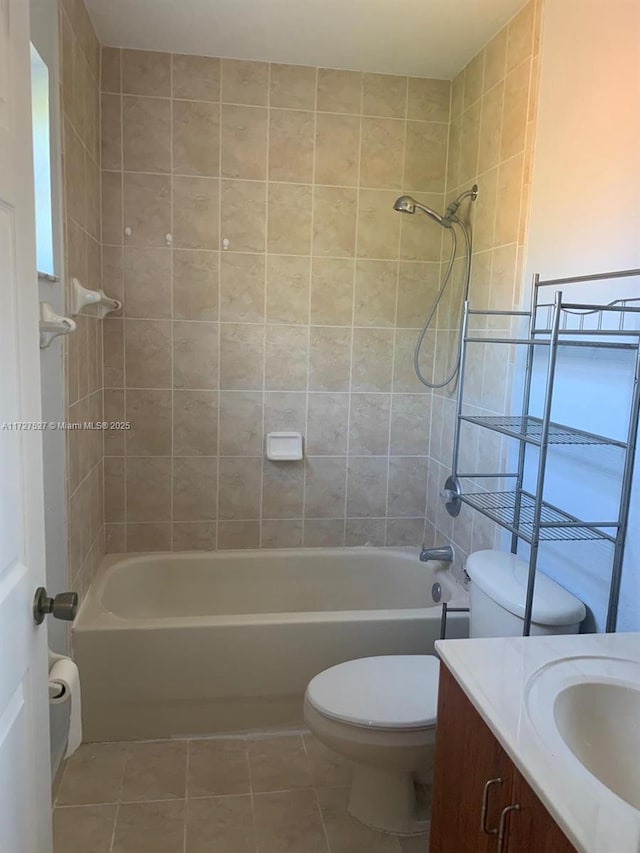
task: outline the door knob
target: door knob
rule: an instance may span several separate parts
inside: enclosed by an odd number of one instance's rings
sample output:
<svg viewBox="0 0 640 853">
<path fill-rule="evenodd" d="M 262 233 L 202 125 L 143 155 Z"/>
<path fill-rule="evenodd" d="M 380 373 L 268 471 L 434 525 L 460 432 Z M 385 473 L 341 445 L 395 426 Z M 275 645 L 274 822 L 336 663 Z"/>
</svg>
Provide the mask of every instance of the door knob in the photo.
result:
<svg viewBox="0 0 640 853">
<path fill-rule="evenodd" d="M 52 614 L 54 618 L 72 622 L 77 612 L 78 604 L 78 595 L 74 592 L 66 592 L 60 593 L 54 597 L 49 597 L 45 587 L 39 587 L 36 591 L 33 606 L 33 614 L 35 623 L 38 625 L 43 622 L 45 615 Z"/>
</svg>

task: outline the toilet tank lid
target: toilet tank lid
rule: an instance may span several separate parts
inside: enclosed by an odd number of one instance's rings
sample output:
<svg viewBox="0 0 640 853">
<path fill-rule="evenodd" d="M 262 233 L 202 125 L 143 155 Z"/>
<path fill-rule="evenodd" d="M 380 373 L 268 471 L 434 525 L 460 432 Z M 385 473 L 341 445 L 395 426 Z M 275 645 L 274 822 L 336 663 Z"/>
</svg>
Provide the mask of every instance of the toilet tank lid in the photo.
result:
<svg viewBox="0 0 640 853">
<path fill-rule="evenodd" d="M 520 618 L 524 618 L 529 567 L 527 563 L 512 554 L 494 550 L 484 550 L 473 553 L 467 558 L 466 567 L 467 574 L 480 590 L 502 607 Z M 538 569 L 536 573 L 532 621 L 540 625 L 555 626 L 563 626 L 581 623 L 587 613 L 584 604 L 572 594 Z"/>
</svg>

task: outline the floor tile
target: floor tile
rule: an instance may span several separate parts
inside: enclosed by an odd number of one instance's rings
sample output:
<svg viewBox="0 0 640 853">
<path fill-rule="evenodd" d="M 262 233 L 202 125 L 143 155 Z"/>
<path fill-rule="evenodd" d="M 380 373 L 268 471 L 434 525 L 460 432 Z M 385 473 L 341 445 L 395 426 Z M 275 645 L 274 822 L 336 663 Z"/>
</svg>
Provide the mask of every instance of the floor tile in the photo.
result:
<svg viewBox="0 0 640 853">
<path fill-rule="evenodd" d="M 99 804 L 117 802 L 120 794 L 124 770 L 128 755 L 128 744 L 83 744 L 68 761 L 60 784 L 57 800 L 57 805 Z"/>
<path fill-rule="evenodd" d="M 122 804 L 118 811 L 113 848 L 113 853 L 183 853 L 184 845 L 184 801 L 148 802 Z"/>
<path fill-rule="evenodd" d="M 192 797 L 243 794 L 250 792 L 249 766 L 246 740 L 234 739 L 215 739 L 211 740 L 193 740 L 189 742 L 189 751 L 187 785 L 188 796 Z"/>
<path fill-rule="evenodd" d="M 70 806 L 53 809 L 53 821 L 54 853 L 110 853 L 117 807 L 117 804 L 98 806 Z"/>
<path fill-rule="evenodd" d="M 325 836 L 314 790 L 299 790 L 254 795 L 254 815 L 259 853 L 328 853 Z"/>
<path fill-rule="evenodd" d="M 256 847 L 251 797 L 247 795 L 189 800 L 187 804 L 186 833 L 186 842 L 185 853 L 255 853 Z"/>
<path fill-rule="evenodd" d="M 353 773 L 353 767 L 351 763 L 334 751 L 329 749 L 311 734 L 304 736 L 305 748 L 310 761 L 313 781 L 316 787 L 346 786 L 350 785 Z"/>
<path fill-rule="evenodd" d="M 252 790 L 258 792 L 278 791 L 310 787 L 313 783 L 311 771 L 311 763 L 305 751 L 301 735 L 250 740 L 248 743 Z"/>
<path fill-rule="evenodd" d="M 397 837 L 383 833 L 365 826 L 349 815 L 347 808 L 349 792 L 349 788 L 326 788 L 317 790 L 318 798 L 329 842 L 331 853 L 401 853 L 400 843 Z"/>
<path fill-rule="evenodd" d="M 122 802 L 128 802 L 167 799 L 184 799 L 186 788 L 187 741 L 158 741 L 160 742 L 135 743 L 130 745 L 130 753 L 125 769 L 121 796 Z"/>
</svg>

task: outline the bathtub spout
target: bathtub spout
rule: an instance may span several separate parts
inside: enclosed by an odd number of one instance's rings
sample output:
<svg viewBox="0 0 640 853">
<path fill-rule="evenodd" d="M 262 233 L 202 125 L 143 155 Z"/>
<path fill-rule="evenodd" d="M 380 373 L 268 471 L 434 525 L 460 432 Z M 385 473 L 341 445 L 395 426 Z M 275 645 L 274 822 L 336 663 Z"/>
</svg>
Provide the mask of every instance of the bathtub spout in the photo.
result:
<svg viewBox="0 0 640 853">
<path fill-rule="evenodd" d="M 422 547 L 419 557 L 420 561 L 425 562 L 432 560 L 444 562 L 453 562 L 454 556 L 453 546 L 449 545 L 433 548 L 428 548 Z"/>
</svg>

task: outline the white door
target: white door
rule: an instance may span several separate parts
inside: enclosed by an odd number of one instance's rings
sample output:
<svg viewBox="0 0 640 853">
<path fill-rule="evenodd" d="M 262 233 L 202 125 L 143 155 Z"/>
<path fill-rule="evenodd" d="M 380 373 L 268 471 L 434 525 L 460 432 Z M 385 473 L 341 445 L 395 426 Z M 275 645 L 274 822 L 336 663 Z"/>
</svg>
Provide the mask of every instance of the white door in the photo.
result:
<svg viewBox="0 0 640 853">
<path fill-rule="evenodd" d="M 11 423 L 40 421 L 40 389 L 38 323 L 38 300 L 35 254 L 30 95 L 29 8 L 27 0 L 0 0 L 0 639 L 0 852 L 5 853 L 51 853 L 49 744 L 46 624 L 36 628 L 31 613 L 34 591 L 45 582 L 42 444 L 40 431 L 12 430 Z"/>
</svg>

